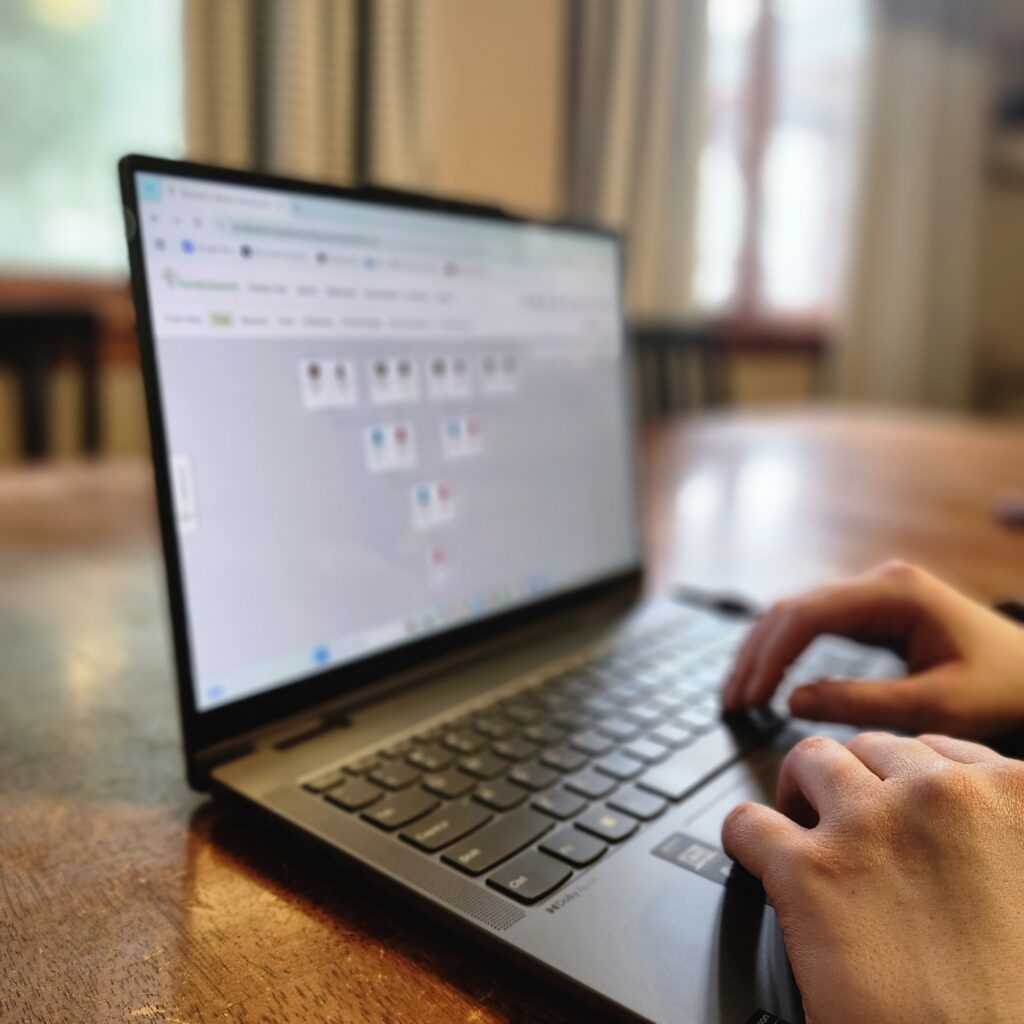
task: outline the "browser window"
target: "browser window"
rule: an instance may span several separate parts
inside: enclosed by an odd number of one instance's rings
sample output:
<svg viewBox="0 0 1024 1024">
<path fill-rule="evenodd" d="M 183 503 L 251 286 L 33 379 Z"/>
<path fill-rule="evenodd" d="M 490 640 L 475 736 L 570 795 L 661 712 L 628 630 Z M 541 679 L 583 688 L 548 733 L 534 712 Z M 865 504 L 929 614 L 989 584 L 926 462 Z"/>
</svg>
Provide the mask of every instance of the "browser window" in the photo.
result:
<svg viewBox="0 0 1024 1024">
<path fill-rule="evenodd" d="M 637 562 L 616 242 L 598 234 L 151 174 L 137 174 L 139 216 L 178 534 L 197 708 L 210 709 L 629 568 Z"/>
</svg>

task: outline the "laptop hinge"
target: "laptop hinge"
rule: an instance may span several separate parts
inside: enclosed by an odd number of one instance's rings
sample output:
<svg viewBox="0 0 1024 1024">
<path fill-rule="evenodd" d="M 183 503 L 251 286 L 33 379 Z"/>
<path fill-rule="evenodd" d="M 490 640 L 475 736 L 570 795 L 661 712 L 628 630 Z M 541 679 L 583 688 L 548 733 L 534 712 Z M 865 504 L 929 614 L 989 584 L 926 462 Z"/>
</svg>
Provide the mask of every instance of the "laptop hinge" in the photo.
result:
<svg viewBox="0 0 1024 1024">
<path fill-rule="evenodd" d="M 348 715 L 344 711 L 336 710 L 332 712 L 302 718 L 287 724 L 277 729 L 268 730 L 263 736 L 265 743 L 279 750 L 283 750 L 334 729 L 348 726 L 350 722 Z"/>
<path fill-rule="evenodd" d="M 204 790 L 209 788 L 209 776 L 217 766 L 269 747 L 280 750 L 284 750 L 333 729 L 346 727 L 350 724 L 347 709 L 336 708 L 328 709 L 321 708 L 316 711 L 303 713 L 299 716 L 197 751 L 189 767 L 191 782 Z"/>
</svg>

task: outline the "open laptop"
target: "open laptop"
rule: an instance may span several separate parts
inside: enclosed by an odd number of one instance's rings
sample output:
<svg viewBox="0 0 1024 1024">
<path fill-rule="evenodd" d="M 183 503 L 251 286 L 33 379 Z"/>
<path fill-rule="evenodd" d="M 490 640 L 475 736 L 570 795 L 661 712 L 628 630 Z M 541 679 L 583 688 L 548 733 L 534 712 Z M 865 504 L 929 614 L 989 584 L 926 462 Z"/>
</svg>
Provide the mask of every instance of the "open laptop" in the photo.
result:
<svg viewBox="0 0 1024 1024">
<path fill-rule="evenodd" d="M 121 174 L 163 538 L 189 781 L 257 808 L 398 888 L 425 908 L 606 1009 L 632 1019 L 679 1024 L 803 1018 L 772 908 L 719 849 L 720 821 L 741 798 L 772 800 L 778 763 L 801 730 L 771 714 L 727 724 L 720 719 L 717 689 L 748 624 L 740 618 L 666 601 L 641 602 L 641 547 L 635 505 L 631 370 L 622 321 L 619 242 L 606 232 L 513 219 L 496 211 L 370 191 L 354 191 L 143 157 L 126 157 Z M 871 674 L 888 670 L 851 646 L 818 645 L 795 674 Z"/>
</svg>

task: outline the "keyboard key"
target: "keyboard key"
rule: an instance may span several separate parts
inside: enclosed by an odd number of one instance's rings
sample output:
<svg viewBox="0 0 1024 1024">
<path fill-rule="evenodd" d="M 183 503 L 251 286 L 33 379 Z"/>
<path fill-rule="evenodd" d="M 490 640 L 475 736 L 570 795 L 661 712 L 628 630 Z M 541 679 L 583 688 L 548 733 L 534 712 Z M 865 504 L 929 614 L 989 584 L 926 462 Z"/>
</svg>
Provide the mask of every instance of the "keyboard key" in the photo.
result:
<svg viewBox="0 0 1024 1024">
<path fill-rule="evenodd" d="M 351 778 L 342 785 L 326 793 L 326 800 L 348 811 L 359 810 L 372 804 L 382 796 L 384 791 L 379 787 L 361 778 Z"/>
<path fill-rule="evenodd" d="M 591 691 L 589 683 L 577 674 L 576 676 L 566 676 L 561 679 L 554 685 L 554 689 L 564 694 L 578 698 L 582 698 L 590 694 Z"/>
<path fill-rule="evenodd" d="M 483 804 L 497 810 L 504 811 L 516 807 L 526 799 L 527 794 L 524 789 L 505 780 L 481 783 L 472 798 Z"/>
<path fill-rule="evenodd" d="M 565 735 L 564 730 L 548 722 L 539 722 L 524 730 L 523 736 L 532 742 L 543 745 L 548 745 L 560 741 Z"/>
<path fill-rule="evenodd" d="M 408 739 L 397 743 L 387 748 L 383 753 L 387 756 L 393 758 L 401 758 L 407 756 L 414 748 L 414 743 Z"/>
<path fill-rule="evenodd" d="M 520 902 L 528 904 L 536 903 L 554 891 L 572 876 L 572 870 L 563 863 L 541 852 L 529 851 L 505 865 L 487 879 L 489 885 Z"/>
<path fill-rule="evenodd" d="M 624 704 L 637 699 L 638 694 L 645 691 L 645 687 L 641 684 L 632 680 L 617 680 L 612 686 L 606 687 L 605 692 L 609 697 L 614 699 L 620 704 Z"/>
<path fill-rule="evenodd" d="M 493 814 L 481 805 L 472 803 L 458 803 L 445 806 L 440 811 L 420 820 L 400 834 L 402 839 L 427 852 L 434 852 L 467 835 L 493 818 Z"/>
<path fill-rule="evenodd" d="M 520 737 L 511 737 L 506 739 L 495 742 L 492 749 L 494 753 L 508 760 L 515 761 L 525 760 L 533 756 L 537 751 L 537 746 Z"/>
<path fill-rule="evenodd" d="M 575 827 L 594 835 L 601 839 L 611 842 L 619 842 L 629 837 L 638 829 L 638 823 L 634 818 L 618 813 L 606 807 L 596 807 L 591 809 L 575 821 Z"/>
<path fill-rule="evenodd" d="M 692 740 L 694 735 L 692 731 L 674 722 L 661 724 L 648 734 L 650 739 L 670 747 L 677 748 L 686 744 Z"/>
<path fill-rule="evenodd" d="M 308 791 L 314 793 L 321 793 L 333 787 L 346 780 L 347 776 L 344 768 L 338 768 L 331 769 L 305 782 L 302 787 Z"/>
<path fill-rule="evenodd" d="M 444 772 L 425 776 L 422 783 L 425 788 L 437 795 L 451 799 L 461 796 L 470 791 L 476 783 L 473 778 L 455 769 Z"/>
<path fill-rule="evenodd" d="M 543 710 L 524 700 L 515 700 L 502 706 L 501 711 L 506 717 L 521 725 L 533 725 L 543 717 Z"/>
<path fill-rule="evenodd" d="M 477 733 L 466 730 L 458 730 L 458 731 L 447 734 L 443 741 L 444 745 L 450 749 L 463 754 L 473 754 L 484 748 L 487 744 L 487 739 Z"/>
<path fill-rule="evenodd" d="M 508 766 L 507 762 L 489 752 L 485 751 L 478 754 L 468 756 L 461 759 L 458 764 L 464 771 L 477 778 L 484 779 L 492 779 L 504 774 Z"/>
<path fill-rule="evenodd" d="M 420 773 L 410 765 L 400 762 L 388 762 L 382 764 L 369 775 L 370 780 L 389 789 L 400 789 L 410 785 L 419 779 Z"/>
<path fill-rule="evenodd" d="M 558 819 L 565 820 L 572 817 L 587 806 L 587 801 L 582 797 L 560 787 L 539 795 L 533 799 L 531 806 Z"/>
<path fill-rule="evenodd" d="M 594 763 L 593 767 L 599 771 L 615 779 L 622 780 L 630 779 L 640 774 L 643 769 L 643 764 L 633 758 L 627 757 L 619 751 L 614 751 Z"/>
<path fill-rule="evenodd" d="M 475 719 L 474 728 L 480 733 L 492 739 L 502 739 L 512 734 L 516 728 L 513 723 L 493 715 L 486 715 Z"/>
<path fill-rule="evenodd" d="M 546 687 L 537 693 L 537 700 L 549 713 L 565 710 L 573 706 L 574 702 L 570 696 L 551 690 L 550 692 Z M 542 722 L 537 725 L 545 724 Z"/>
<path fill-rule="evenodd" d="M 675 717 L 674 721 L 690 729 L 695 733 L 702 733 L 710 731 L 719 721 L 720 715 L 717 708 L 713 709 L 702 705 L 697 705 L 686 710 Z"/>
<path fill-rule="evenodd" d="M 571 790 L 590 799 L 600 798 L 611 792 L 616 787 L 616 781 L 610 777 L 596 772 L 592 768 L 588 768 L 566 779 L 565 784 Z"/>
<path fill-rule="evenodd" d="M 596 716 L 603 716 L 616 713 L 618 709 L 617 704 L 601 693 L 584 698 L 581 702 L 582 706 Z"/>
<path fill-rule="evenodd" d="M 438 744 L 431 744 L 419 748 L 411 753 L 407 759 L 410 764 L 429 772 L 438 772 L 448 767 L 455 760 L 455 753 Z"/>
<path fill-rule="evenodd" d="M 387 831 L 392 831 L 410 823 L 438 807 L 441 803 L 438 798 L 417 787 L 394 794 L 379 802 L 363 813 L 362 818 Z"/>
<path fill-rule="evenodd" d="M 553 770 L 535 761 L 518 765 L 509 772 L 508 777 L 512 782 L 531 790 L 538 790 L 543 789 L 552 784 L 558 778 L 558 774 Z"/>
<path fill-rule="evenodd" d="M 590 723 L 590 716 L 573 706 L 562 711 L 556 712 L 552 714 L 552 721 L 564 729 L 571 730 L 586 729 Z"/>
<path fill-rule="evenodd" d="M 639 787 L 674 801 L 679 801 L 695 789 L 706 779 L 753 747 L 758 741 L 755 734 L 720 728 L 696 739 L 689 745 L 673 753 L 668 760 L 647 770 L 638 782 Z"/>
<path fill-rule="evenodd" d="M 380 757 L 375 754 L 370 754 L 356 760 L 346 765 L 345 768 L 349 773 L 356 775 L 364 775 L 376 768 L 380 763 Z"/>
<path fill-rule="evenodd" d="M 553 827 L 552 819 L 536 811 L 524 808 L 484 827 L 468 838 L 451 847 L 441 856 L 444 862 L 469 875 L 478 876 L 537 840 Z"/>
<path fill-rule="evenodd" d="M 663 745 L 644 738 L 632 742 L 622 748 L 623 753 L 645 764 L 653 764 L 663 760 L 669 756 L 670 751 Z"/>
<path fill-rule="evenodd" d="M 641 734 L 643 727 L 636 723 L 618 718 L 601 721 L 597 726 L 599 732 L 617 741 L 627 741 L 635 738 Z"/>
<path fill-rule="evenodd" d="M 649 703 L 643 703 L 632 705 L 626 705 L 621 710 L 623 716 L 645 726 L 652 725 L 665 717 L 665 711 L 656 705 Z"/>
<path fill-rule="evenodd" d="M 574 771 L 582 767 L 588 760 L 587 756 L 581 752 L 566 746 L 561 746 L 545 752 L 540 759 L 547 766 L 562 772 Z"/>
<path fill-rule="evenodd" d="M 598 756 L 611 750 L 615 745 L 613 740 L 594 730 L 587 730 L 574 735 L 571 740 L 571 746 L 591 756 Z"/>
<path fill-rule="evenodd" d="M 634 786 L 620 788 L 608 801 L 609 806 L 644 821 L 658 817 L 668 804 L 663 798 L 639 789 Z"/>
<path fill-rule="evenodd" d="M 595 837 L 574 828 L 566 828 L 547 837 L 539 848 L 575 867 L 584 867 L 596 861 L 607 849 L 607 845 Z"/>
<path fill-rule="evenodd" d="M 662 691 L 651 697 L 649 702 L 654 705 L 663 709 L 665 713 L 670 714 L 679 709 L 684 704 L 684 698 L 672 692 L 666 692 Z"/>
</svg>

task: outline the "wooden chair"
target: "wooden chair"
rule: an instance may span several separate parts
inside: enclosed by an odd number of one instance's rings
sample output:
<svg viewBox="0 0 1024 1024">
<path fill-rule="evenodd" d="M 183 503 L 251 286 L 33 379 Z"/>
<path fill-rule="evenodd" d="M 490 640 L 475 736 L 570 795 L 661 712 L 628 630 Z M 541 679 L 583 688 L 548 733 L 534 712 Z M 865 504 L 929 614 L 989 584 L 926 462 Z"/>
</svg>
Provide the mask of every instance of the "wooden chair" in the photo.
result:
<svg viewBox="0 0 1024 1024">
<path fill-rule="evenodd" d="M 78 365 L 81 383 L 80 447 L 85 454 L 96 455 L 100 448 L 100 437 L 97 352 L 99 331 L 98 317 L 92 310 L 65 308 L 8 308 L 0 309 L 0 365 L 10 366 L 17 379 L 19 391 L 22 452 L 26 458 L 39 459 L 51 455 L 50 422 L 50 392 L 53 373 L 61 361 L 70 360 Z"/>
</svg>

